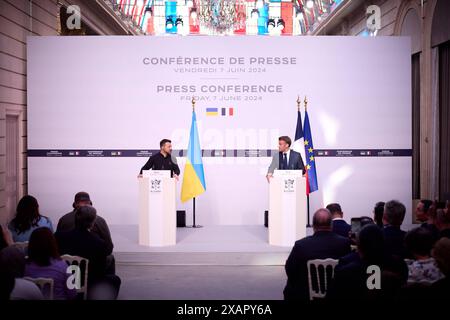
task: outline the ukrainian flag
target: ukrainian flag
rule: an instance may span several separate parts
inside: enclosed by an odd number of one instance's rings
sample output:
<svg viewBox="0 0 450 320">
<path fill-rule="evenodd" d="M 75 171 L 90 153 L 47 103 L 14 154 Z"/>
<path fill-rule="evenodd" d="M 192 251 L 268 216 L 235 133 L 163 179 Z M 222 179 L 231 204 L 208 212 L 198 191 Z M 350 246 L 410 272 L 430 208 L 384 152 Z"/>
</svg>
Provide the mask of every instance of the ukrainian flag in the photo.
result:
<svg viewBox="0 0 450 320">
<path fill-rule="evenodd" d="M 193 111 L 192 116 L 192 122 L 191 126 L 189 144 L 187 152 L 187 160 L 185 166 L 183 179 L 181 193 L 181 199 L 183 203 L 205 192 L 206 188 L 202 159 L 202 157 L 198 134 L 195 111 Z"/>
<path fill-rule="evenodd" d="M 206 115 L 209 116 L 218 116 L 219 112 L 218 114 L 218 108 L 206 108 Z"/>
</svg>

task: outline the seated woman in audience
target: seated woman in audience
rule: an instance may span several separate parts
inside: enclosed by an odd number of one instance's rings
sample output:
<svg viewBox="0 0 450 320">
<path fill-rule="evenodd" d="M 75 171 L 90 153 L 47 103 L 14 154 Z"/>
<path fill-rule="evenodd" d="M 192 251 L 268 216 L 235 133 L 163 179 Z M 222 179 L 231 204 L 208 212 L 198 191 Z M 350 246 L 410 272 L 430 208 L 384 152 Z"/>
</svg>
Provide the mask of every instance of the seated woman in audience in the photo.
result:
<svg viewBox="0 0 450 320">
<path fill-rule="evenodd" d="M 22 242 L 29 241 L 30 236 L 32 232 L 36 229 L 40 227 L 48 227 L 53 233 L 53 227 L 51 222 L 49 218 L 44 216 L 40 215 L 39 210 L 39 206 L 37 200 L 33 197 L 29 195 L 25 195 L 19 202 L 17 206 L 16 215 L 9 224 L 8 227 L 11 232 L 12 236 L 14 242 Z"/>
<path fill-rule="evenodd" d="M 415 259 L 405 259 L 409 269 L 408 276 L 408 284 L 416 284 L 414 283 L 429 284 L 435 282 L 443 277 L 443 275 L 440 271 L 436 263 L 434 258 L 431 257 L 431 252 L 434 242 L 434 237 L 431 231 L 424 227 L 418 227 L 408 232 L 405 238 L 405 243 L 408 250 Z"/>
<path fill-rule="evenodd" d="M 50 229 L 43 227 L 34 230 L 30 237 L 28 248 L 28 261 L 25 268 L 25 277 L 38 278 L 40 277 L 53 279 L 54 283 L 54 299 L 63 300 L 76 298 L 76 289 L 69 289 L 67 285 L 67 280 L 70 275 L 66 272 L 67 266 L 66 262 L 60 258 L 55 237 Z"/>
</svg>

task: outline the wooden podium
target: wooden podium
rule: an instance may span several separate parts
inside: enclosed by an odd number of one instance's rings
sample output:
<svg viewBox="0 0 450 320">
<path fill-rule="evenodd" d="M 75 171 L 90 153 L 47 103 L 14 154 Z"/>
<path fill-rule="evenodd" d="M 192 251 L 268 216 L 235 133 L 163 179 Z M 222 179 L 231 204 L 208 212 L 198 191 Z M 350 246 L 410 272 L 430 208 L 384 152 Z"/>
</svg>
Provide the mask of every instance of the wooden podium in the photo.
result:
<svg viewBox="0 0 450 320">
<path fill-rule="evenodd" d="M 170 171 L 166 170 L 144 170 L 143 177 L 139 179 L 139 245 L 154 247 L 167 246 L 176 244 L 176 203 L 175 199 L 176 191 L 176 187 L 175 180 L 170 177 Z"/>
<path fill-rule="evenodd" d="M 292 247 L 296 240 L 300 239 L 306 236 L 307 213 L 306 180 L 302 175 L 302 170 L 275 170 L 273 177 L 270 182 L 269 191 L 269 233 L 269 244 L 272 245 Z"/>
</svg>

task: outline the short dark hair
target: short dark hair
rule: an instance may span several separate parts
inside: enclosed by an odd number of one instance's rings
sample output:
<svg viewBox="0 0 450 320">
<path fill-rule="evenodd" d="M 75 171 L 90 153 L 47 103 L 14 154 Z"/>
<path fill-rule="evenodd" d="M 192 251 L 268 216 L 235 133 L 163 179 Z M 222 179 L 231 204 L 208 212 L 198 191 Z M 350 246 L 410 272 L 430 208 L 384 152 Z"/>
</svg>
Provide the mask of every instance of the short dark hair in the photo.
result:
<svg viewBox="0 0 450 320">
<path fill-rule="evenodd" d="M 406 234 L 405 239 L 405 244 L 407 248 L 411 253 L 416 254 L 423 256 L 429 256 L 434 243 L 433 235 L 430 230 L 424 227 L 420 227 L 413 229 Z"/>
<path fill-rule="evenodd" d="M 426 214 L 433 203 L 431 200 L 426 199 L 423 199 L 419 201 L 423 204 L 423 210 Z"/>
<path fill-rule="evenodd" d="M 396 200 L 391 200 L 386 203 L 384 209 L 384 217 L 387 223 L 393 226 L 401 226 L 405 216 L 406 210 L 405 206 L 400 202 Z"/>
<path fill-rule="evenodd" d="M 385 248 L 385 243 L 384 239 L 383 234 L 380 228 L 374 224 L 368 224 L 361 228 L 360 232 L 358 233 L 357 242 L 358 251 L 360 252 L 365 263 L 372 264 L 378 264 L 382 262 L 384 256 Z"/>
<path fill-rule="evenodd" d="M 284 141 L 285 142 L 290 146 L 291 146 L 292 142 L 290 137 L 288 136 L 280 136 L 278 140 L 280 141 Z"/>
<path fill-rule="evenodd" d="M 94 207 L 90 206 L 84 206 L 77 209 L 75 215 L 75 227 L 78 229 L 86 230 L 92 227 L 95 222 L 96 218 L 96 210 Z"/>
<path fill-rule="evenodd" d="M 377 225 L 381 227 L 383 224 L 383 218 L 385 202 L 380 201 L 375 204 L 374 211 L 374 218 Z"/>
<path fill-rule="evenodd" d="M 332 218 L 331 214 L 328 209 L 322 208 L 320 208 L 314 213 L 313 218 L 313 227 L 317 229 L 331 228 L 332 222 Z"/>
<path fill-rule="evenodd" d="M 373 224 L 375 224 L 374 220 L 370 217 L 366 216 L 362 216 L 361 218 L 360 216 L 360 222 L 361 228 L 366 225 Z"/>
<path fill-rule="evenodd" d="M 162 139 L 160 142 L 160 148 L 161 148 L 167 143 L 171 143 L 171 140 L 167 139 Z"/>
<path fill-rule="evenodd" d="M 336 212 L 337 213 L 341 215 L 343 214 L 342 211 L 341 207 L 339 203 L 331 203 L 326 206 L 326 210 L 327 208 L 333 216 Z"/>
</svg>

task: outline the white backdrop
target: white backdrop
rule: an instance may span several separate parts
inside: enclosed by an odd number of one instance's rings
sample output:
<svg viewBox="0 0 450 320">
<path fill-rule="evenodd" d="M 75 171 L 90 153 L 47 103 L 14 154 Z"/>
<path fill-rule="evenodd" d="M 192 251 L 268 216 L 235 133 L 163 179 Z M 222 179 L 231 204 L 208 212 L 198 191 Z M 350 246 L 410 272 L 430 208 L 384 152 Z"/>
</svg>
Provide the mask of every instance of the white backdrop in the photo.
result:
<svg viewBox="0 0 450 320">
<path fill-rule="evenodd" d="M 202 149 L 244 150 L 249 149 L 276 149 L 278 135 L 295 135 L 297 95 L 308 96 L 308 107 L 315 149 L 328 150 L 381 149 L 411 149 L 410 38 L 308 37 L 29 37 L 28 42 L 28 111 L 28 173 L 29 193 L 38 197 L 42 212 L 55 220 L 70 209 L 74 194 L 81 190 L 89 192 L 100 214 L 112 224 L 137 224 L 137 174 L 147 157 L 125 156 L 128 150 L 158 149 L 159 139 L 172 138 L 174 149 L 186 149 L 191 121 L 191 96 L 198 98 L 196 108 Z M 311 194 L 311 210 L 332 201 L 341 202 L 348 221 L 352 216 L 370 215 L 375 202 L 394 198 L 403 201 L 411 214 L 411 157 L 405 156 L 340 157 L 316 157 L 320 191 Z M 270 159 L 266 157 L 218 157 L 204 157 L 207 191 L 197 199 L 197 222 L 205 225 L 220 224 L 261 224 L 268 205 L 268 185 L 264 178 Z M 67 156 L 62 157 L 46 156 L 52 150 L 109 150 L 121 150 L 122 156 Z M 206 108 L 218 108 L 219 116 L 206 116 Z M 188 220 L 192 203 L 182 204 L 178 200 L 178 208 L 188 210 Z M 184 158 L 179 157 L 179 164 L 183 171 Z M 226 108 L 226 116 L 220 116 L 222 108 Z M 229 92 L 216 93 L 221 87 Z M 233 108 L 233 115 L 229 115 L 229 108 Z M 280 61 L 288 64 L 273 64 Z"/>
</svg>

